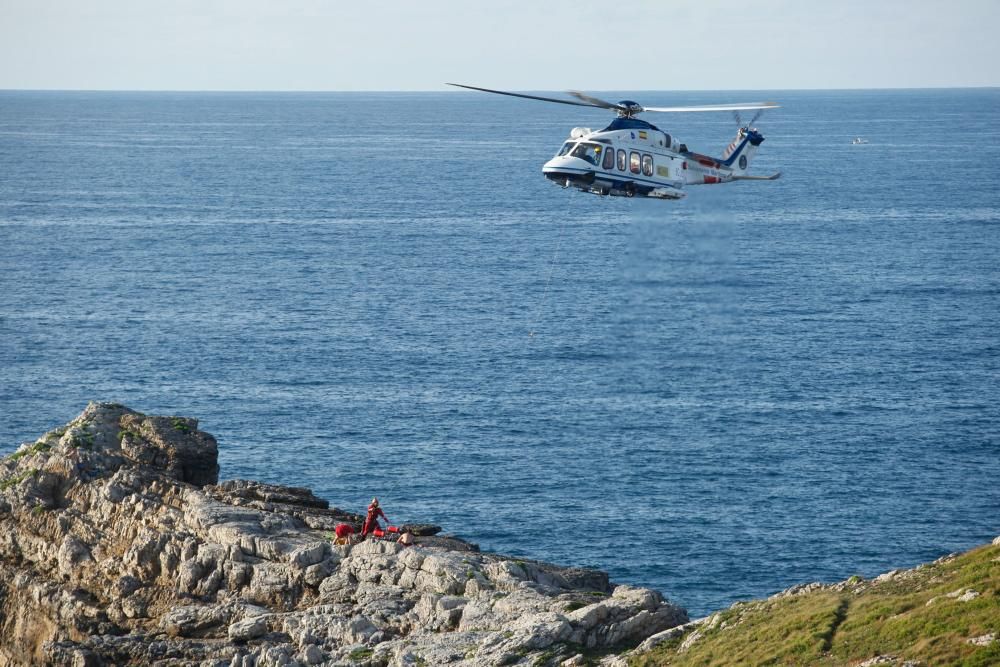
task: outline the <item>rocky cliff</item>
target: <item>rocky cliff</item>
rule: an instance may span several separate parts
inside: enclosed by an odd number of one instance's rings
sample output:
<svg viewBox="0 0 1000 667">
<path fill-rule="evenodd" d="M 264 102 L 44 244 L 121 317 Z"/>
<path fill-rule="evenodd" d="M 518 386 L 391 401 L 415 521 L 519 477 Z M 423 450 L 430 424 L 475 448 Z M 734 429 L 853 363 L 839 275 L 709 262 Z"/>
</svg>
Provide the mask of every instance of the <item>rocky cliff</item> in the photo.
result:
<svg viewBox="0 0 1000 667">
<path fill-rule="evenodd" d="M 611 585 L 604 573 L 490 555 L 459 539 L 438 536 L 436 526 L 412 525 L 416 546 L 371 540 L 349 546 L 333 546 L 329 533 L 338 522 L 359 524 L 361 516 L 333 508 L 306 489 L 243 481 L 218 482 L 217 444 L 192 418 L 147 416 L 116 404 L 93 404 L 66 426 L 52 431 L 0 461 L 0 665 L 59 664 L 86 665 L 416 665 L 587 664 L 594 656 L 633 646 L 647 637 L 687 621 L 686 613 L 653 590 Z"/>
</svg>

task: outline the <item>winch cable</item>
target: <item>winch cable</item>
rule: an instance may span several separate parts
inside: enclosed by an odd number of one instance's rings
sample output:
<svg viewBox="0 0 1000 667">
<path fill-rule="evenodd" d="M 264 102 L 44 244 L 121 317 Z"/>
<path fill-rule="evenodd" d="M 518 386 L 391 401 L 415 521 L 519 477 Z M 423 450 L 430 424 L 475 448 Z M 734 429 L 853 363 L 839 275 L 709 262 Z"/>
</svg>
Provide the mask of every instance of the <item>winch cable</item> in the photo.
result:
<svg viewBox="0 0 1000 667">
<path fill-rule="evenodd" d="M 566 222 L 565 219 L 561 219 L 559 224 L 555 248 L 549 264 L 542 296 L 536 306 L 534 315 L 529 322 L 529 341 L 535 337 L 538 321 L 539 323 L 542 308 L 547 306 L 548 295 L 551 283 L 551 280 L 560 251 L 564 235 Z"/>
</svg>

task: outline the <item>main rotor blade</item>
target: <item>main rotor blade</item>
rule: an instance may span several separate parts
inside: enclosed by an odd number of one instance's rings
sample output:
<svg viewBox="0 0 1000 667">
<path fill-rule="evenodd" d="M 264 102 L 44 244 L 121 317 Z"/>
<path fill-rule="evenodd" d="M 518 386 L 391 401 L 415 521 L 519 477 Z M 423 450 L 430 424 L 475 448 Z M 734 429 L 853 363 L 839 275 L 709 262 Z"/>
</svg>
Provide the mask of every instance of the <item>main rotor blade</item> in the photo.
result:
<svg viewBox="0 0 1000 667">
<path fill-rule="evenodd" d="M 733 111 L 759 109 L 765 109 L 780 108 L 780 106 L 773 102 L 753 102 L 755 103 L 711 105 L 671 107 L 644 107 L 644 111 L 661 112 L 697 112 L 720 111 Z"/>
<path fill-rule="evenodd" d="M 477 87 L 460 84 L 451 83 L 447 83 L 447 85 L 485 92 L 504 95 L 537 100 L 579 106 L 604 108 L 597 104 L 577 102 L 566 100 L 546 97 L 523 94 Z"/>
<path fill-rule="evenodd" d="M 571 95 L 593 106 L 620 111 L 626 111 L 625 107 L 618 104 L 608 102 L 598 98 L 590 96 L 578 91 L 566 91 Z"/>
</svg>

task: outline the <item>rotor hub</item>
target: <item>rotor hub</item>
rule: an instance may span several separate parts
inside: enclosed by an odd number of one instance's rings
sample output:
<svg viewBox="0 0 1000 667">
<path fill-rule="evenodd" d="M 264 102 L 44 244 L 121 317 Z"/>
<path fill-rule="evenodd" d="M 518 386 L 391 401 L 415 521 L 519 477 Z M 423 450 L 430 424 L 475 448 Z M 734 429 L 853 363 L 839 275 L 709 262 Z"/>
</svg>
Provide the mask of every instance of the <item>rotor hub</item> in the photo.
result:
<svg viewBox="0 0 1000 667">
<path fill-rule="evenodd" d="M 618 117 L 623 118 L 631 118 L 640 113 L 645 109 L 636 102 L 629 100 L 623 100 L 618 103 Z"/>
</svg>

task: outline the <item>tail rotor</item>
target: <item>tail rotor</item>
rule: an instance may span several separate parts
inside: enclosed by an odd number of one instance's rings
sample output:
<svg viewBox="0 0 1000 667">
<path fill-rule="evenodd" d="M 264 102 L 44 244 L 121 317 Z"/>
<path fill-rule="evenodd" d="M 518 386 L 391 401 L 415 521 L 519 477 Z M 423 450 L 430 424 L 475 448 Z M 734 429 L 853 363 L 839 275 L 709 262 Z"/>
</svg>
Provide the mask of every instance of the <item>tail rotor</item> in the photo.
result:
<svg viewBox="0 0 1000 667">
<path fill-rule="evenodd" d="M 766 109 L 759 109 L 745 125 L 743 122 L 742 117 L 739 111 L 733 111 L 733 117 L 738 127 L 749 129 L 760 119 Z"/>
</svg>

